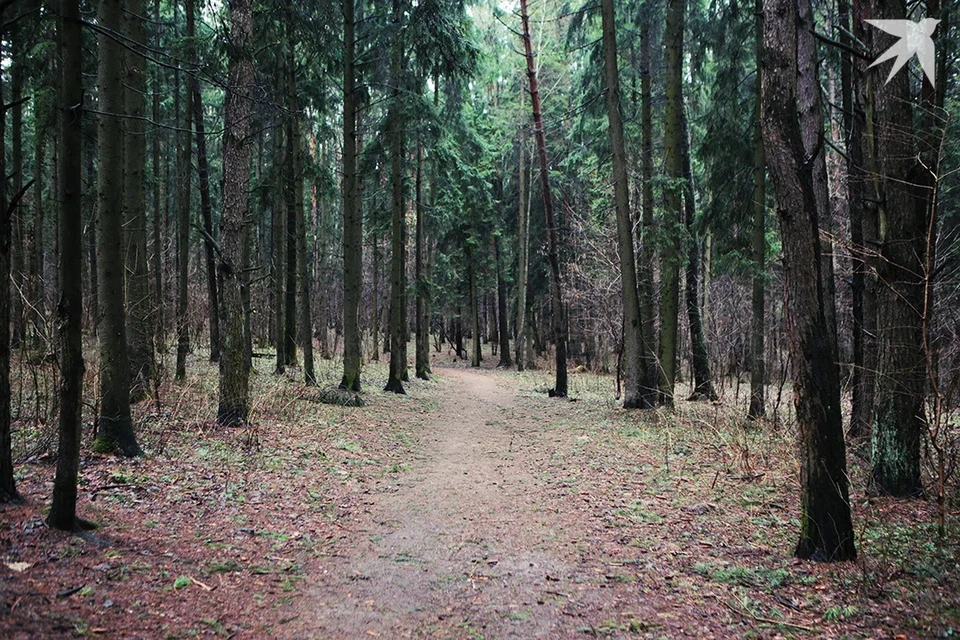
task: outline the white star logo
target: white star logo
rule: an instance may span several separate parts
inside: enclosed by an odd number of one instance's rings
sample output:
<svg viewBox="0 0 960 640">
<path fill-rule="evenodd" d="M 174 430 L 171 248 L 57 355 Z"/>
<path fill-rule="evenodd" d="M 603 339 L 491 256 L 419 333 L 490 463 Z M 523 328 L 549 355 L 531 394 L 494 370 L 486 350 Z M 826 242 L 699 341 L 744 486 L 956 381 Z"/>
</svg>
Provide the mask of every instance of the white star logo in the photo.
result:
<svg viewBox="0 0 960 640">
<path fill-rule="evenodd" d="M 869 24 L 899 38 L 897 42 L 870 64 L 869 68 L 875 66 L 892 58 L 897 57 L 885 82 L 888 83 L 895 73 L 901 69 L 912 56 L 916 54 L 924 74 L 929 81 L 931 85 L 935 85 L 935 50 L 932 35 L 941 20 L 925 18 L 917 22 L 906 20 L 864 20 Z"/>
</svg>

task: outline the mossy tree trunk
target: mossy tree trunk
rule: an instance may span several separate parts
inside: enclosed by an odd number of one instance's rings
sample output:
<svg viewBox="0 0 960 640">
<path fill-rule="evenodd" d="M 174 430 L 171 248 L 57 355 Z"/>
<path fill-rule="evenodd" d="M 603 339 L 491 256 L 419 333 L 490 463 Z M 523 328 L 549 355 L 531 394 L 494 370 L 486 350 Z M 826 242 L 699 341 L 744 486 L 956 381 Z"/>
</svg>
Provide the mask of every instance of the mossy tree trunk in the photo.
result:
<svg viewBox="0 0 960 640">
<path fill-rule="evenodd" d="M 747 417 L 753 420 L 762 418 L 765 413 L 765 293 L 766 275 L 765 271 L 766 239 L 765 217 L 766 211 L 766 159 L 761 127 L 761 63 L 763 56 L 762 0 L 756 0 L 755 21 L 755 43 L 757 66 L 755 86 L 755 114 L 753 126 L 754 144 L 753 169 L 753 224 L 751 232 L 751 246 L 755 270 L 752 279 L 751 367 L 750 400 Z"/>
</svg>

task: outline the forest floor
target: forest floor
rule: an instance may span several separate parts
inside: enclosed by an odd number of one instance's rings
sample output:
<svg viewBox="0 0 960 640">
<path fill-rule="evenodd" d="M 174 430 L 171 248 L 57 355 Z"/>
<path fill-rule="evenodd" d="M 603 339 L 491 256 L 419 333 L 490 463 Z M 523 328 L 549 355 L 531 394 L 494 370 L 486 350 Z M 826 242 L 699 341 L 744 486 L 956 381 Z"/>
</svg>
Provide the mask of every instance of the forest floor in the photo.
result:
<svg viewBox="0 0 960 640">
<path fill-rule="evenodd" d="M 931 638 L 960 634 L 960 562 L 956 510 L 950 512 L 946 540 L 937 539 L 935 503 L 868 498 L 861 490 L 866 473 L 856 450 L 850 456 L 859 561 L 829 565 L 795 561 L 790 554 L 797 535 L 798 502 L 794 434 L 783 421 L 746 424 L 732 388 L 718 404 L 679 402 L 675 411 L 629 412 L 616 408 L 611 377 L 572 372 L 570 401 L 547 398 L 548 374 L 468 368 L 448 356 L 435 356 L 433 381 L 411 381 L 404 397 L 378 391 L 386 372 L 375 362 L 365 368 L 365 407 L 339 407 L 319 403 L 321 392 L 267 372 L 272 361 L 258 360 L 252 428 L 225 430 L 214 426 L 216 367 L 197 360 L 186 383 L 164 385 L 160 409 L 151 401 L 137 406 L 139 436 L 147 456 L 125 461 L 83 451 L 80 514 L 103 525 L 90 536 L 51 531 L 43 523 L 54 467 L 49 452 L 31 456 L 17 471 L 26 506 L 0 508 L 0 638 L 28 638 L 527 638 L 631 637 L 646 638 Z M 324 361 L 319 368 L 323 386 L 339 380 L 339 364 Z"/>
</svg>

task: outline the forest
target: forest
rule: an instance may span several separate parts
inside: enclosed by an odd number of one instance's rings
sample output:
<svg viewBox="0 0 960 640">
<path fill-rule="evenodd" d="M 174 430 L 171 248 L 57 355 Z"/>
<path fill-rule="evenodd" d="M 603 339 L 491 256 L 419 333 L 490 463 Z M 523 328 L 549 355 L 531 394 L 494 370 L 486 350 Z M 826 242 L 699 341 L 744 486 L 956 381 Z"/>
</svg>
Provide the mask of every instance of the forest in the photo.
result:
<svg viewBox="0 0 960 640">
<path fill-rule="evenodd" d="M 3 638 L 182 638 L 951 637 L 960 631 L 960 207 L 954 203 L 960 152 L 955 122 L 960 35 L 948 0 L 0 0 L 0 615 Z"/>
</svg>

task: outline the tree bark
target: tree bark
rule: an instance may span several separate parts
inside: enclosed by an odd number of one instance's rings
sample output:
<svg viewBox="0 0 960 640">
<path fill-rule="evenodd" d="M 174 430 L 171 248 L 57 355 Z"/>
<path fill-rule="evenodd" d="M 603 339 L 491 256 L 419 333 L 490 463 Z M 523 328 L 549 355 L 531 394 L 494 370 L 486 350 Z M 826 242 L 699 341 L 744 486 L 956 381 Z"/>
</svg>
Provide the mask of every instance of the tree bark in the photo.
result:
<svg viewBox="0 0 960 640">
<path fill-rule="evenodd" d="M 166 187 L 163 191 L 164 200 L 161 200 L 161 184 L 166 184 L 163 174 L 160 149 L 162 136 L 156 134 L 151 137 L 153 184 L 153 202 L 152 237 L 153 245 L 152 264 L 154 285 L 153 300 L 153 326 L 155 347 L 166 353 L 166 338 L 164 320 L 163 247 L 161 228 L 165 213 Z M 160 103 L 162 71 L 159 66 L 155 64 L 152 87 L 152 115 L 154 122 L 160 122 Z M 154 47 L 160 48 L 160 0 L 154 0 Z"/>
<path fill-rule="evenodd" d="M 500 350 L 500 360 L 497 366 L 504 367 L 509 367 L 513 365 L 510 349 L 509 339 L 507 290 L 505 278 L 500 236 L 495 234 L 493 240 L 497 272 L 498 336 L 498 346 Z M 501 202 L 503 196 L 501 187 Z"/>
<path fill-rule="evenodd" d="M 530 34 L 527 0 L 521 0 L 522 35 L 524 44 L 534 123 L 534 131 L 537 147 L 547 238 L 547 249 L 551 283 L 552 328 L 555 346 L 555 366 L 556 370 L 555 387 L 549 392 L 552 397 L 566 397 L 568 390 L 566 363 L 566 340 L 562 286 L 559 262 L 557 231 L 555 222 L 550 188 L 549 171 L 536 67 Z"/>
<path fill-rule="evenodd" d="M 391 328 L 389 373 L 385 390 L 397 393 L 405 393 L 403 386 L 406 368 L 405 358 L 406 330 L 404 321 L 405 291 L 405 219 L 402 163 L 404 139 L 400 100 L 401 96 L 400 86 L 403 63 L 403 53 L 399 35 L 402 11 L 400 0 L 393 0 L 392 22 L 395 35 L 391 48 L 390 80 L 391 90 L 391 102 L 388 116 L 391 160 L 392 211 L 391 286 L 390 324 Z"/>
<path fill-rule="evenodd" d="M 684 207 L 684 221 L 689 239 L 689 255 L 685 272 L 686 302 L 690 334 L 694 376 L 694 389 L 689 399 L 714 401 L 719 398 L 713 386 L 705 331 L 702 315 L 699 279 L 701 268 L 701 247 L 699 235 L 696 226 L 696 205 L 693 179 L 689 148 L 689 133 L 685 111 L 681 105 L 682 160 L 685 186 L 683 191 Z"/>
<path fill-rule="evenodd" d="M 6 107 L 0 107 L 0 179 L 0 200 L 0 282 L 5 285 L 0 287 L 0 504 L 21 501 L 15 483 L 12 452 L 11 427 L 11 387 L 10 380 L 11 324 L 11 289 L 8 284 L 11 276 L 12 218 L 16 204 L 12 199 L 8 204 L 6 153 Z M 3 96 L 2 79 L 0 79 L 0 96 Z M 0 9 L 0 23 L 2 21 L 4 10 Z M 14 199 L 18 198 L 19 189 L 13 195 Z"/>
<path fill-rule="evenodd" d="M 641 246 L 637 270 L 641 328 L 641 346 L 640 391 L 648 404 L 654 404 L 658 398 L 659 365 L 657 349 L 654 271 L 655 241 L 653 179 L 652 71 L 650 50 L 651 32 L 650 7 L 644 7 L 641 14 L 640 55 L 641 109 L 640 118 L 642 138 L 641 147 L 641 224 L 639 228 Z"/>
<path fill-rule="evenodd" d="M 307 227 L 304 208 L 302 157 L 301 115 L 297 97 L 296 66 L 296 39 L 294 10 L 292 0 L 286 0 L 288 63 L 288 108 L 291 115 L 288 119 L 290 149 L 289 153 L 290 181 L 288 188 L 288 205 L 296 230 L 296 250 L 297 280 L 299 287 L 299 332 L 302 350 L 304 383 L 308 385 L 316 385 L 316 377 L 314 369 L 312 320 L 310 301 L 310 287 L 309 268 L 307 246 Z"/>
<path fill-rule="evenodd" d="M 753 173 L 753 225 L 751 235 L 751 245 L 754 262 L 754 272 L 752 280 L 751 370 L 750 401 L 747 418 L 753 420 L 762 418 L 765 413 L 765 293 L 766 275 L 765 270 L 766 236 L 765 219 L 766 205 L 766 159 L 762 134 L 761 75 L 763 52 L 762 0 L 756 0 L 755 21 L 755 41 L 757 68 L 755 87 L 755 113 L 753 126 L 754 142 Z"/>
<path fill-rule="evenodd" d="M 217 422 L 223 426 L 242 426 L 246 424 L 249 410 L 249 362 L 247 356 L 247 330 L 244 325 L 248 315 L 248 277 L 246 272 L 247 250 L 248 201 L 250 173 L 249 140 L 251 103 L 247 95 L 253 85 L 254 71 L 250 48 L 253 36 L 251 0 L 230 0 L 228 4 L 230 21 L 229 84 L 235 89 L 227 93 L 224 107 L 225 127 L 223 143 L 224 203 L 220 226 L 221 252 L 218 270 L 223 337 L 219 373 L 219 400 Z"/>
<path fill-rule="evenodd" d="M 340 388 L 359 392 L 361 388 L 360 376 L 361 354 L 361 339 L 359 321 L 359 313 L 362 291 L 362 212 L 357 197 L 358 188 L 356 166 L 357 153 L 356 102 L 354 61 L 355 53 L 354 16 L 354 0 L 344 0 L 343 7 L 344 21 L 343 84 L 343 228 L 344 284 L 344 368 Z"/>
<path fill-rule="evenodd" d="M 197 166 L 202 220 L 204 231 L 204 253 L 206 268 L 207 287 L 209 310 L 209 319 L 210 347 L 209 362 L 219 362 L 221 345 L 219 314 L 219 302 L 217 285 L 218 279 L 216 268 L 215 244 L 209 178 L 209 165 L 207 156 L 203 101 L 198 79 L 194 76 L 190 81 L 193 99 L 194 120 L 196 131 Z"/>
<path fill-rule="evenodd" d="M 877 262 L 879 359 L 875 410 L 872 434 L 872 477 L 874 488 L 879 493 L 902 497 L 916 496 L 922 493 L 920 466 L 922 437 L 927 428 L 924 403 L 928 379 L 923 331 L 927 268 L 928 199 L 931 189 L 930 171 L 918 158 L 918 136 L 923 130 L 914 130 L 908 74 L 898 72 L 875 96 L 875 124 L 876 164 L 880 178 L 880 257 Z M 878 0 L 875 16 L 880 19 L 906 19 L 904 0 Z M 878 53 L 895 41 L 890 38 L 878 38 Z"/>
<path fill-rule="evenodd" d="M 660 372 L 660 404 L 673 406 L 677 359 L 677 340 L 679 320 L 679 271 L 681 262 L 680 239 L 682 220 L 683 167 L 682 152 L 683 139 L 682 123 L 683 101 L 682 94 L 683 41 L 685 0 L 668 0 L 664 40 L 666 69 L 664 131 L 665 171 L 672 184 L 665 189 L 665 239 L 661 259 L 661 293 L 659 354 Z"/>
<path fill-rule="evenodd" d="M 99 81 L 98 97 L 100 114 L 98 126 L 99 155 L 98 190 L 98 261 L 101 292 L 100 353 L 100 374 L 99 378 L 100 406 L 99 426 L 95 449 L 104 452 L 118 452 L 125 456 L 137 456 L 142 454 L 133 431 L 130 408 L 130 377 L 124 297 L 123 202 L 124 165 L 121 115 L 124 111 L 121 69 L 122 49 L 112 36 L 101 34 L 98 38 L 100 57 L 98 73 Z M 98 20 L 103 29 L 122 33 L 122 2 L 118 0 L 101 0 Z"/>
<path fill-rule="evenodd" d="M 620 262 L 623 323 L 623 365 L 624 383 L 623 408 L 648 408 L 647 397 L 640 391 L 642 340 L 640 310 L 638 294 L 632 222 L 630 211 L 626 152 L 621 112 L 614 0 L 601 0 L 605 80 L 605 91 L 613 168 L 614 201 L 617 225 L 618 250 Z"/>
<path fill-rule="evenodd" d="M 429 282 L 428 284 L 425 271 L 424 248 L 426 240 L 426 225 L 423 196 L 423 147 L 422 142 L 418 137 L 417 144 L 415 191 L 415 210 L 416 214 L 415 247 L 415 377 L 428 381 L 430 372 L 429 347 L 429 326 L 426 314 Z"/>
<path fill-rule="evenodd" d="M 190 349 L 188 306 L 189 243 L 190 239 L 191 207 L 191 182 L 192 132 L 191 128 L 193 95 L 188 89 L 184 96 L 186 102 L 184 111 L 181 156 L 178 169 L 178 194 L 177 225 L 178 275 L 176 317 L 177 315 L 177 352 L 175 378 L 182 381 L 186 376 L 186 358 Z M 195 31 L 195 21 L 194 0 L 185 0 L 187 49 L 187 59 L 193 59 Z"/>
<path fill-rule="evenodd" d="M 71 531 L 79 526 L 76 511 L 83 401 L 82 392 L 84 365 L 82 353 L 82 296 L 80 239 L 82 234 L 81 127 L 83 111 L 75 106 L 83 104 L 82 73 L 82 45 L 79 0 L 60 0 L 58 26 L 61 69 L 59 104 L 64 105 L 59 118 L 59 145 L 62 157 L 60 165 L 61 224 L 59 229 L 62 239 L 60 260 L 61 288 L 58 310 L 61 372 L 60 388 L 59 442 L 52 503 L 46 522 L 52 528 Z"/>
<path fill-rule="evenodd" d="M 528 279 L 528 267 L 529 197 L 527 188 L 526 163 L 526 131 L 521 129 L 518 145 L 519 167 L 518 250 L 518 257 L 516 321 L 517 326 L 516 335 L 516 365 L 518 371 L 523 371 L 527 365 L 526 355 L 527 331 L 526 319 Z"/>
<path fill-rule="evenodd" d="M 287 218 L 283 203 L 283 186 L 278 172 L 283 163 L 281 159 L 284 152 L 283 143 L 283 128 L 278 122 L 273 139 L 273 158 L 277 169 L 274 173 L 273 192 L 269 195 L 271 204 L 272 262 L 273 282 L 274 341 L 276 350 L 275 371 L 276 376 L 284 373 L 288 360 L 285 352 L 287 347 L 285 315 L 286 311 L 285 282 L 287 274 L 285 256 L 286 252 Z"/>
<path fill-rule="evenodd" d="M 12 178 L 11 193 L 15 195 L 20 193 L 24 183 L 23 178 L 24 165 L 23 158 L 23 106 L 21 102 L 23 90 L 23 65 L 22 41 L 19 25 L 15 24 L 10 28 L 10 36 L 12 124 L 11 141 Z M 23 240 L 23 217 L 25 209 L 18 202 L 11 213 L 12 233 L 12 265 L 13 293 L 11 303 L 11 313 L 13 324 L 10 344 L 12 349 L 19 348 L 26 336 L 26 323 L 23 297 L 26 292 L 25 255 L 25 246 Z"/>
<path fill-rule="evenodd" d="M 123 191 L 126 238 L 126 299 L 131 402 L 148 397 L 154 373 L 154 349 L 151 316 L 150 284 L 147 261 L 146 225 L 144 175 L 146 143 L 143 119 L 146 84 L 143 70 L 144 58 L 132 51 L 126 51 L 125 104 L 128 118 L 123 125 L 126 132 L 124 165 L 126 170 Z M 131 41 L 146 44 L 143 20 L 143 0 L 127 0 L 125 15 L 128 37 Z"/>
<path fill-rule="evenodd" d="M 764 62 L 761 76 L 763 131 L 770 175 L 776 193 L 782 237 L 788 332 L 794 384 L 794 401 L 799 429 L 801 502 L 800 538 L 794 552 L 797 557 L 826 561 L 850 560 L 856 556 L 848 493 L 844 442 L 840 409 L 839 374 L 824 308 L 818 202 L 814 194 L 814 173 L 807 159 L 798 113 L 798 58 L 810 53 L 798 50 L 798 0 L 767 0 L 763 6 Z"/>
</svg>

